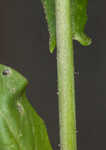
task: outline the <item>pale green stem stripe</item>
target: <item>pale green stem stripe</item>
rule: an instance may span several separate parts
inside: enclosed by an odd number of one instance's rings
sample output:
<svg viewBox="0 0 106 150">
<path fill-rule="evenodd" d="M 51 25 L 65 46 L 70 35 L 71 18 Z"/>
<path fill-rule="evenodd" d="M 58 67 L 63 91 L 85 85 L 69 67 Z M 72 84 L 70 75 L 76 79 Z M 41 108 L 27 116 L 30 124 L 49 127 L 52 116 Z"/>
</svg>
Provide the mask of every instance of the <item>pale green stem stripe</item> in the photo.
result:
<svg viewBox="0 0 106 150">
<path fill-rule="evenodd" d="M 75 104 L 75 93 L 74 78 L 74 74 L 73 49 L 72 35 L 71 20 L 71 0 L 55 0 L 56 4 L 56 29 L 57 49 L 57 63 L 58 79 L 58 83 L 59 103 L 59 114 L 60 134 L 60 144 L 61 150 L 75 150 L 77 149 L 76 138 L 76 123 Z"/>
</svg>

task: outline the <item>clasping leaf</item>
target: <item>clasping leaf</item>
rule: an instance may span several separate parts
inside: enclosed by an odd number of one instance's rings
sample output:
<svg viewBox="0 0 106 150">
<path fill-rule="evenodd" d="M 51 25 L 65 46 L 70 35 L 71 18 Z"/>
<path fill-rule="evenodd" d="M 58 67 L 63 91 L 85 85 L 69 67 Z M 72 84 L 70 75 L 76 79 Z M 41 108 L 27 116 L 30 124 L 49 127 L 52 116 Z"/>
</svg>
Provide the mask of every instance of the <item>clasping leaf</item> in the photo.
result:
<svg viewBox="0 0 106 150">
<path fill-rule="evenodd" d="M 91 44 L 91 39 L 84 33 L 85 25 L 87 21 L 87 0 L 70 0 L 71 2 L 71 8 L 72 12 L 71 13 L 72 17 L 70 15 L 70 18 L 72 18 L 72 32 L 73 39 L 79 41 L 83 46 L 87 46 Z M 46 17 L 48 24 L 48 28 L 50 36 L 49 44 L 49 48 L 51 53 L 53 52 L 56 46 L 56 23 L 55 6 L 55 0 L 40 0 L 42 1 L 45 12 Z"/>
</svg>

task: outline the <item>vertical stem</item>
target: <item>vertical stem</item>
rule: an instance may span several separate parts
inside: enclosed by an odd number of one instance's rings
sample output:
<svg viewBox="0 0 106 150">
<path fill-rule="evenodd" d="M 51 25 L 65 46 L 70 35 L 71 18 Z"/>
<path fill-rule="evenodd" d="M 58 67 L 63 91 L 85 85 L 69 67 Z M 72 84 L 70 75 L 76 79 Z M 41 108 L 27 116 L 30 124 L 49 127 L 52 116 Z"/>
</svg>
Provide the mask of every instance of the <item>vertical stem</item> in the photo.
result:
<svg viewBox="0 0 106 150">
<path fill-rule="evenodd" d="M 55 0 L 56 4 L 56 29 L 57 49 L 57 63 L 58 81 L 59 101 L 59 112 L 60 136 L 60 142 L 61 150 L 75 150 L 77 149 L 76 142 L 76 127 L 75 100 L 75 95 L 74 78 L 74 74 L 73 47 L 72 36 L 72 32 L 71 23 L 72 25 L 71 18 L 71 0 Z"/>
</svg>

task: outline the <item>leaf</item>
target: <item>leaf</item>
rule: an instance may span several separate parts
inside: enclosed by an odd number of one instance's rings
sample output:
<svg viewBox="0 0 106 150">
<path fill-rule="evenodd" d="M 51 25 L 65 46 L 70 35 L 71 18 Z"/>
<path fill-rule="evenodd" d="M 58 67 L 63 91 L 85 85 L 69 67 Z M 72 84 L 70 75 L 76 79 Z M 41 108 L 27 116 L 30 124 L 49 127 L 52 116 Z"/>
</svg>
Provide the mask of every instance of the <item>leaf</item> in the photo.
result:
<svg viewBox="0 0 106 150">
<path fill-rule="evenodd" d="M 28 83 L 27 81 L 24 77 L 14 70 L 10 68 L 3 65 L 0 65 L 0 150 L 52 150 L 52 148 L 48 138 L 47 131 L 44 122 L 38 115 L 34 110 L 30 104 L 25 94 L 25 90 Z"/>
<path fill-rule="evenodd" d="M 48 28 L 50 36 L 49 45 L 50 52 L 52 53 L 56 46 L 56 27 L 55 12 L 55 0 L 41 0 L 43 4 L 44 10 L 46 15 L 46 19 L 48 23 Z"/>
<path fill-rule="evenodd" d="M 84 32 L 85 25 L 87 21 L 87 0 L 71 0 L 72 17 L 72 33 L 73 39 L 79 41 L 83 46 L 87 46 L 91 44 L 91 40 Z M 55 0 L 41 0 L 43 4 L 45 12 L 46 17 L 48 24 L 48 28 L 50 36 L 49 45 L 50 51 L 52 54 L 56 46 L 56 24 L 55 7 Z"/>
</svg>

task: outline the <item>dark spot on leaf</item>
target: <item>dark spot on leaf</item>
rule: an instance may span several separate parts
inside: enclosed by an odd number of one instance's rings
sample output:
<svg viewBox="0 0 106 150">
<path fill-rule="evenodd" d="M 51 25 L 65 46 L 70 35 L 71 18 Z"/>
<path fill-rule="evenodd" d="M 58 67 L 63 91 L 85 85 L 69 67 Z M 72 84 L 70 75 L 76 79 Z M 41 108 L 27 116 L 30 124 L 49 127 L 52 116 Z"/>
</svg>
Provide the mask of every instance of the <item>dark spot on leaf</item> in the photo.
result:
<svg viewBox="0 0 106 150">
<path fill-rule="evenodd" d="M 10 74 L 10 70 L 7 69 L 3 71 L 2 74 L 5 75 L 5 76 Z"/>
</svg>

